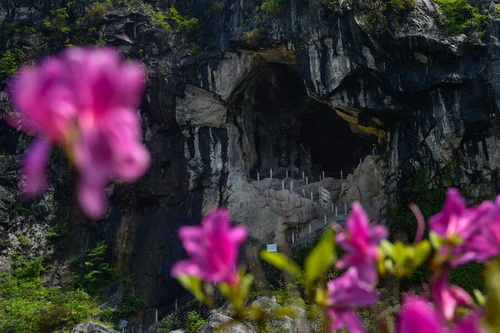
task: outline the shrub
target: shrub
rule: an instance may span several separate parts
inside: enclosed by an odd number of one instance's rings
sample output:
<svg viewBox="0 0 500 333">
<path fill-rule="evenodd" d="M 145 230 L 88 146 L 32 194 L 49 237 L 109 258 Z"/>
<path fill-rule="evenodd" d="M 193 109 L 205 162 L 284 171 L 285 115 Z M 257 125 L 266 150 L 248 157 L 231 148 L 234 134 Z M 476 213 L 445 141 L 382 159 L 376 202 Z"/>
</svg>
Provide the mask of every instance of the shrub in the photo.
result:
<svg viewBox="0 0 500 333">
<path fill-rule="evenodd" d="M 76 286 L 83 289 L 91 295 L 97 295 L 111 284 L 119 280 L 123 275 L 105 261 L 104 257 L 107 251 L 107 246 L 104 241 L 100 241 L 96 246 L 87 256 L 87 260 L 84 263 L 84 268 L 86 272 L 81 278 L 76 281 Z"/>
<path fill-rule="evenodd" d="M 280 16 L 281 10 L 281 6 L 280 4 L 281 0 L 264 0 L 260 6 L 260 10 L 265 13 L 269 14 L 276 18 Z"/>
<path fill-rule="evenodd" d="M 21 333 L 54 331 L 56 329 L 74 325 L 88 318 L 96 315 L 99 311 L 97 305 L 88 294 L 81 290 L 69 291 L 65 292 L 56 287 L 43 287 L 40 276 L 43 270 L 42 258 L 35 258 L 30 260 L 22 260 L 13 265 L 13 272 L 8 274 L 0 274 L 0 317 L 0 331 Z"/>
<path fill-rule="evenodd" d="M 68 227 L 67 223 L 61 223 L 50 227 L 47 231 L 47 238 L 55 238 L 64 237 L 68 232 Z"/>
<path fill-rule="evenodd" d="M 86 14 L 90 17 L 92 21 L 96 23 L 101 21 L 107 13 L 112 7 L 112 3 L 111 0 L 107 0 L 103 2 L 98 2 L 91 5 L 86 8 Z"/>
<path fill-rule="evenodd" d="M 435 0 L 440 8 L 442 16 L 444 32 L 449 35 L 455 35 L 463 33 L 469 28 L 474 28 L 480 35 L 484 35 L 486 29 L 487 19 L 487 15 L 480 12 L 479 8 L 473 6 L 466 0 Z"/>
<path fill-rule="evenodd" d="M 0 59 L 0 79 L 4 80 L 14 74 L 20 66 L 24 60 L 26 55 L 20 50 L 13 49 L 13 50 L 6 50 Z"/>
<path fill-rule="evenodd" d="M 198 20 L 195 18 L 189 18 L 180 14 L 174 7 L 170 7 L 166 12 L 153 12 L 151 15 L 151 21 L 157 28 L 161 30 L 172 31 L 175 29 L 183 34 L 188 35 L 194 33 L 197 28 Z"/>
<path fill-rule="evenodd" d="M 264 39 L 264 35 L 261 30 L 257 28 L 243 33 L 242 39 L 248 46 L 252 47 L 256 46 Z"/>
<path fill-rule="evenodd" d="M 188 333 L 195 333 L 199 328 L 205 324 L 205 320 L 203 318 L 198 312 L 194 311 L 189 311 L 187 314 L 187 319 L 185 327 Z"/>
<path fill-rule="evenodd" d="M 118 318 L 122 318 L 137 314 L 141 309 L 145 308 L 146 304 L 145 300 L 141 298 L 135 296 L 131 294 L 127 294 L 129 295 L 124 296 L 118 307 L 118 309 L 114 317 L 118 319 Z"/>
</svg>

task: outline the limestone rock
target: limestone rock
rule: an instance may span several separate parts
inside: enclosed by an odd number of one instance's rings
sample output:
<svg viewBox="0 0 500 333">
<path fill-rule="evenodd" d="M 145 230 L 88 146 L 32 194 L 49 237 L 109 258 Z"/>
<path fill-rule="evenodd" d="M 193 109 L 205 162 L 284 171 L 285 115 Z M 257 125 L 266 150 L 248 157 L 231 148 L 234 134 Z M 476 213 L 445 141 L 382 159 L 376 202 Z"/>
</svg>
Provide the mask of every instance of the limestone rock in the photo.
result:
<svg viewBox="0 0 500 333">
<path fill-rule="evenodd" d="M 206 324 L 197 330 L 197 333 L 211 333 L 215 332 L 228 333 L 256 333 L 256 330 L 249 325 L 239 322 L 234 322 L 232 318 L 228 316 L 218 313 L 214 313 L 208 317 Z"/>
<path fill-rule="evenodd" d="M 217 95 L 191 85 L 187 85 L 184 92 L 184 98 L 177 100 L 176 111 L 176 118 L 179 125 L 202 126 L 220 127 L 223 126 L 226 120 L 227 107 L 216 99 Z"/>
<path fill-rule="evenodd" d="M 120 332 L 113 329 L 103 325 L 90 321 L 89 322 L 76 325 L 72 330 L 71 333 L 118 333 Z"/>
</svg>

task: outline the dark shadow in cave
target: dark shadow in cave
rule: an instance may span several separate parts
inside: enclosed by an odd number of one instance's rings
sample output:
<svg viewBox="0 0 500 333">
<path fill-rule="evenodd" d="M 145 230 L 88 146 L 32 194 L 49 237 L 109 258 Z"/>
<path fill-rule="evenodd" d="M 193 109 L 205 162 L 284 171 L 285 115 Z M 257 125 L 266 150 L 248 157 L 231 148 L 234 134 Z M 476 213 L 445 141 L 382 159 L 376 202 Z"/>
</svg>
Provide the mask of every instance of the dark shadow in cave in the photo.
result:
<svg viewBox="0 0 500 333">
<path fill-rule="evenodd" d="M 373 147 L 377 142 L 374 136 L 353 133 L 348 122 L 344 121 L 336 112 L 326 105 L 309 98 L 308 113 L 302 115 L 301 141 L 309 146 L 312 164 L 313 173 L 318 173 L 322 171 L 319 168 L 326 171 L 328 177 L 329 174 L 337 176 L 341 170 L 346 171 L 350 171 L 359 164 L 359 159 L 364 157 L 370 153 Z"/>
<path fill-rule="evenodd" d="M 311 177 L 316 178 L 323 169 L 328 174 L 350 171 L 372 150 L 376 137 L 352 133 L 348 122 L 343 119 L 330 107 L 308 96 L 303 80 L 295 69 L 287 65 L 279 63 L 264 63 L 253 68 L 235 89 L 230 100 L 230 108 L 233 122 L 240 131 L 240 140 L 247 172 L 252 175 L 258 172 L 265 176 L 272 167 L 275 176 L 283 177 L 286 169 L 297 172 L 301 170 Z"/>
</svg>

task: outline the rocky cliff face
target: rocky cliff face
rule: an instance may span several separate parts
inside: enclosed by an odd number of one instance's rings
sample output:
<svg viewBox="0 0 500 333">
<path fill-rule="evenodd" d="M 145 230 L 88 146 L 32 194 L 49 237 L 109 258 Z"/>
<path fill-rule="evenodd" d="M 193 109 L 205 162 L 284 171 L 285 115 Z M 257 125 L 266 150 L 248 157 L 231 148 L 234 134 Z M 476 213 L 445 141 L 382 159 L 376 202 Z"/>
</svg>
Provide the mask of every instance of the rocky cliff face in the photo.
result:
<svg viewBox="0 0 500 333">
<path fill-rule="evenodd" d="M 54 181 L 47 194 L 31 203 L 20 203 L 17 188 L 17 164 L 28 140 L 1 122 L 0 175 L 0 270 L 8 270 L 12 253 L 22 248 L 21 236 L 28 238 L 30 251 L 51 255 L 55 269 L 49 279 L 64 282 L 64 268 L 72 258 L 81 257 L 100 240 L 105 240 L 113 250 L 109 258 L 122 271 L 135 274 L 137 292 L 147 299 L 151 308 L 167 304 L 183 293 L 168 275 L 172 263 L 184 257 L 176 232 L 181 225 L 199 223 L 202 215 L 220 205 L 228 206 L 235 222 L 248 225 L 251 235 L 246 254 L 247 259 L 265 243 L 274 242 L 286 250 L 295 232 L 324 217 L 333 218 L 333 210 L 317 205 L 319 185 L 329 191 L 333 205 L 341 211 L 354 200 L 362 201 L 372 219 L 384 218 L 387 208 L 397 202 L 397 191 L 420 170 L 427 170 L 429 182 L 438 186 L 460 186 L 471 199 L 479 200 L 499 192 L 500 76 L 499 19 L 490 14 L 485 37 L 480 41 L 476 35 L 447 37 L 439 30 L 437 5 L 429 0 L 418 0 L 415 8 L 398 18 L 389 17 L 383 30 L 374 30 L 349 2 L 341 0 L 337 4 L 316 0 L 283 0 L 279 11 L 263 14 L 260 1 L 227 1 L 212 2 L 152 3 L 154 11 L 174 4 L 183 12 L 200 19 L 199 43 L 203 51 L 196 56 L 182 46 L 181 38 L 174 33 L 160 30 L 151 23 L 150 11 L 142 2 L 114 7 L 95 26 L 95 37 L 117 47 L 127 56 L 141 58 L 148 67 L 148 88 L 141 107 L 146 143 L 153 156 L 153 164 L 148 174 L 135 185 L 112 184 L 109 190 L 111 201 L 106 218 L 93 223 L 79 213 L 72 199 L 71 176 L 60 153 L 54 154 L 51 171 Z M 6 0 L 0 6 L 2 25 L 28 18 L 36 19 L 63 5 L 55 1 L 18 3 Z M 21 38 L 22 49 L 51 53 L 53 47 L 47 39 Z M 70 231 L 53 241 L 46 241 L 47 229 L 68 222 Z M 83 15 L 86 6 L 83 1 L 74 11 Z M 2 108 L 8 109 L 6 95 L 2 93 Z M 272 168 L 274 180 L 267 179 Z"/>
</svg>

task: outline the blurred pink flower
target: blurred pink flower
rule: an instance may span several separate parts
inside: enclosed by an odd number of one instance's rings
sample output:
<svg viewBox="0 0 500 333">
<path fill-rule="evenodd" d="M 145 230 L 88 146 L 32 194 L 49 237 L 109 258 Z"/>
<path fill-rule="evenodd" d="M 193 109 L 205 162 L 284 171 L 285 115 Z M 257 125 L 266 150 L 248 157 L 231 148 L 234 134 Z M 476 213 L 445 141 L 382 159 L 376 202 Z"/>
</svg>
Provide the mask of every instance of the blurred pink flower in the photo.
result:
<svg viewBox="0 0 500 333">
<path fill-rule="evenodd" d="M 360 307 L 373 305 L 378 299 L 378 295 L 376 293 L 373 285 L 361 279 L 358 274 L 358 270 L 354 268 L 350 268 L 344 274 L 328 283 L 327 312 L 332 321 L 332 330 L 338 330 L 345 328 L 351 333 L 365 332 L 364 326 L 361 320 L 355 312 L 355 307 Z"/>
<path fill-rule="evenodd" d="M 46 185 L 45 171 L 47 167 L 51 145 L 58 145 L 63 147 L 79 173 L 77 191 L 80 204 L 92 218 L 99 218 L 105 213 L 106 204 L 105 187 L 110 180 L 117 179 L 129 182 L 137 180 L 148 168 L 150 161 L 149 153 L 141 143 L 141 130 L 136 110 L 139 104 L 145 80 L 145 75 L 141 65 L 134 62 L 125 62 L 116 51 L 110 48 L 98 49 L 74 47 L 63 51 L 59 56 L 46 58 L 38 67 L 25 67 L 14 76 L 10 83 L 10 98 L 17 112 L 8 119 L 10 124 L 27 133 L 38 137 L 28 151 L 24 159 L 22 168 L 25 179 L 23 194 L 25 198 L 31 198 L 41 193 Z"/>
<path fill-rule="evenodd" d="M 481 313 L 479 311 L 475 311 L 467 315 L 464 319 L 463 319 L 454 327 L 450 331 L 450 333 L 485 333 L 488 331 L 484 327 L 482 323 Z"/>
<path fill-rule="evenodd" d="M 449 321 L 453 319 L 455 315 L 456 306 L 469 306 L 473 304 L 472 299 L 466 291 L 459 287 L 448 283 L 449 273 L 448 271 L 443 271 L 431 281 L 431 288 L 432 296 L 436 305 L 437 309 L 445 320 Z"/>
<path fill-rule="evenodd" d="M 423 298 L 414 295 L 404 296 L 402 307 L 402 309 L 399 314 L 397 322 L 396 331 L 399 333 L 438 333 L 443 332 L 443 323 L 441 318 L 433 306 Z"/>
<path fill-rule="evenodd" d="M 448 260 L 454 266 L 460 265 L 471 261 L 482 262 L 491 257 L 499 253 L 499 247 L 492 246 L 491 239 L 488 230 L 493 222 L 492 228 L 497 228 L 500 222 L 499 215 L 494 219 L 494 212 L 499 210 L 492 201 L 485 201 L 476 207 L 466 208 L 465 200 L 461 197 L 459 192 L 456 188 L 447 189 L 445 203 L 441 211 L 429 219 L 430 229 L 444 239 L 445 243 L 440 250 L 440 254 Z"/>
<path fill-rule="evenodd" d="M 378 258 L 378 252 L 377 248 L 381 241 L 387 237 L 387 229 L 383 226 L 378 226 L 370 227 L 370 223 L 362 207 L 358 202 L 354 202 L 352 206 L 351 212 L 347 220 L 347 231 L 342 231 L 336 236 L 336 240 L 339 246 L 348 253 L 336 263 L 336 268 L 341 269 L 353 266 L 358 269 L 360 278 L 369 283 L 373 283 L 377 280 L 376 265 L 376 261 Z"/>
<path fill-rule="evenodd" d="M 490 214 L 484 218 L 488 222 L 484 227 L 480 229 L 479 233 L 471 238 L 470 250 L 477 254 L 479 261 L 484 261 L 500 254 L 500 195 L 498 195 L 493 205 L 494 207 L 490 209 Z"/>
<path fill-rule="evenodd" d="M 246 239 L 248 233 L 246 228 L 242 226 L 231 227 L 228 212 L 225 208 L 219 208 L 206 216 L 202 222 L 201 226 L 185 226 L 179 229 L 179 236 L 182 240 L 183 246 L 191 258 L 176 263 L 173 267 L 171 272 L 174 277 L 182 275 L 196 276 L 205 281 L 217 283 L 222 282 L 230 284 L 237 282 L 237 277 L 236 268 L 238 253 L 238 248 L 242 242 Z"/>
<path fill-rule="evenodd" d="M 396 329 L 396 333 L 483 333 L 487 332 L 482 328 L 480 313 L 476 311 L 469 314 L 449 329 L 436 309 L 424 298 L 412 295 L 404 296 L 402 307 L 398 317 Z"/>
</svg>

